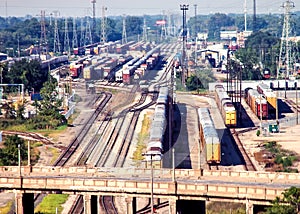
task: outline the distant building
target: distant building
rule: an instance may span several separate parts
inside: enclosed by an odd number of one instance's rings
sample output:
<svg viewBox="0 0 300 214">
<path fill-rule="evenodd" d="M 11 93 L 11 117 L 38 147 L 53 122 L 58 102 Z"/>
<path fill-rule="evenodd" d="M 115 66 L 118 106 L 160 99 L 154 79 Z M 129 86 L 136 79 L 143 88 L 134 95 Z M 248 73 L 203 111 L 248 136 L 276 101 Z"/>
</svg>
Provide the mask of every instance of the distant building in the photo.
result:
<svg viewBox="0 0 300 214">
<path fill-rule="evenodd" d="M 0 53 L 0 61 L 7 60 L 8 55 L 3 53 Z"/>
<path fill-rule="evenodd" d="M 233 38 L 237 38 L 237 31 L 220 31 L 220 39 L 223 40 L 231 40 Z"/>
</svg>

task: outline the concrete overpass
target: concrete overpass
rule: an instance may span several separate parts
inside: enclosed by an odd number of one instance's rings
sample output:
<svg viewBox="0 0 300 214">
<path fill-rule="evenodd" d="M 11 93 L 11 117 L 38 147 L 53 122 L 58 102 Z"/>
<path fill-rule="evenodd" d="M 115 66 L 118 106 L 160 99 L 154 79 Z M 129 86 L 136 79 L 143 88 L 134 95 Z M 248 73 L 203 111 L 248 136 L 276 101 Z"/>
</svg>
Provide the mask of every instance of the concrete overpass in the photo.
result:
<svg viewBox="0 0 300 214">
<path fill-rule="evenodd" d="M 33 212 L 33 193 L 53 193 L 80 194 L 84 196 L 85 206 L 85 213 L 91 213 L 92 206 L 96 206 L 91 198 L 97 196 L 109 195 L 118 196 L 125 196 L 126 200 L 128 213 L 134 213 L 133 207 L 135 207 L 132 202 L 135 197 L 150 197 L 151 191 L 151 169 L 105 168 L 71 167 L 44 167 L 0 167 L 0 190 L 7 192 L 14 192 L 16 196 L 16 213 L 20 214 Z M 176 214 L 176 201 L 183 200 L 192 200 L 207 201 L 228 201 L 244 203 L 246 204 L 247 213 L 253 213 L 253 209 L 254 205 L 268 205 L 276 196 L 280 196 L 282 192 L 292 186 L 300 187 L 300 174 L 290 173 L 253 172 L 245 171 L 206 171 L 181 169 L 175 170 L 175 182 L 172 169 L 155 169 L 153 174 L 154 176 L 154 187 L 153 192 L 155 198 L 164 198 L 169 200 L 169 213 Z"/>
</svg>

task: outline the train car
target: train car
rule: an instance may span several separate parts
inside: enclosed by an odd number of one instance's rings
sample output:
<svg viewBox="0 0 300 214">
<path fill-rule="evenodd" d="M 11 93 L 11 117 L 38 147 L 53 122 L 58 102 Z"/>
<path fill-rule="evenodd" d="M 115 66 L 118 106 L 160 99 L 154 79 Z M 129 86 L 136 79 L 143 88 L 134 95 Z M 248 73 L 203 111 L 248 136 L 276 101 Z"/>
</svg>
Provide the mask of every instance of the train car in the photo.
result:
<svg viewBox="0 0 300 214">
<path fill-rule="evenodd" d="M 168 104 L 168 100 L 169 96 L 168 94 L 169 92 L 168 87 L 161 87 L 159 90 L 159 94 L 157 100 L 157 104 L 161 104 L 166 105 Z"/>
<path fill-rule="evenodd" d="M 216 85 L 215 88 L 215 99 L 218 107 L 220 111 L 225 124 L 228 127 L 236 127 L 237 123 L 236 116 L 236 110 L 230 98 L 222 85 Z"/>
<path fill-rule="evenodd" d="M 276 94 L 268 85 L 264 83 L 261 83 L 257 85 L 257 91 L 261 94 L 263 94 L 266 98 L 267 101 L 269 105 L 272 110 L 276 110 L 277 106 L 277 98 Z"/>
<path fill-rule="evenodd" d="M 253 113 L 260 119 L 261 116 L 262 118 L 263 119 L 268 119 L 268 105 L 267 101 L 264 96 L 264 95 L 258 93 L 258 91 L 254 89 L 248 89 L 246 93 L 247 93 L 246 98 L 246 102 L 249 106 Z"/>
<path fill-rule="evenodd" d="M 214 125 L 213 121 L 207 108 L 199 108 L 198 111 L 198 117 L 200 125 L 200 139 L 202 147 L 206 152 L 206 162 L 209 164 L 220 164 L 221 160 L 221 143 Z"/>
</svg>

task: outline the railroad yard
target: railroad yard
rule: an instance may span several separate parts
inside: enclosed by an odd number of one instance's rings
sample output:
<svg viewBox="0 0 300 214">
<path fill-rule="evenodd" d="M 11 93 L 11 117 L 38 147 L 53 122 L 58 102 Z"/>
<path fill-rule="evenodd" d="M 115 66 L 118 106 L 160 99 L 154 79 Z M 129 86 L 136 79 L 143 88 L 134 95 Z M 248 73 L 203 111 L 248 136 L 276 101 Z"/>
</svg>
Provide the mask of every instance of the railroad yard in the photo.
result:
<svg viewBox="0 0 300 214">
<path fill-rule="evenodd" d="M 243 114 L 242 115 L 244 128 L 236 128 L 237 118 L 231 114 L 229 119 L 224 109 L 220 109 L 220 103 L 213 92 L 209 92 L 204 95 L 200 95 L 177 91 L 172 87 L 165 87 L 172 82 L 173 57 L 170 52 L 165 51 L 155 66 L 144 75 L 148 83 L 146 91 L 140 84 L 125 84 L 120 82 L 102 81 L 96 81 L 89 84 L 83 81 L 77 81 L 72 83 L 77 95 L 81 98 L 76 104 L 75 115 L 71 124 L 61 135 L 51 135 L 45 139 L 51 142 L 40 147 L 40 158 L 37 165 L 102 167 L 108 175 L 111 168 L 118 167 L 125 167 L 129 169 L 135 167 L 150 167 L 149 160 L 153 158 L 154 167 L 193 169 L 212 170 L 265 170 L 265 166 L 259 163 L 254 157 L 256 152 L 261 151 L 261 145 L 266 142 L 275 141 L 285 149 L 298 152 L 299 157 L 300 145 L 296 142 L 299 136 L 300 125 L 292 126 L 287 125 L 289 118 L 295 118 L 295 114 L 291 111 L 281 111 L 280 133 L 270 133 L 266 131 L 269 124 L 275 121 L 265 120 L 261 123 L 258 117 L 259 112 L 253 112 L 251 107 L 242 99 Z M 208 149 L 209 142 L 204 138 L 201 129 L 202 125 L 198 119 L 199 108 L 207 108 L 218 137 L 218 142 L 213 142 L 212 147 Z M 125 197 L 100 196 L 99 200 L 101 212 L 126 213 Z M 64 205 L 64 213 L 80 213 L 83 208 L 83 196 L 73 194 Z M 137 198 L 137 213 L 146 213 L 150 211 L 149 198 Z M 159 209 L 159 213 L 168 213 L 168 201 L 154 200 Z M 52 154 L 49 148 L 57 148 L 62 154 L 54 163 Z M 1 193 L 0 197 L 3 204 L 12 200 L 12 195 Z M 291 104 L 280 98 L 281 104 L 286 108 L 292 109 Z M 173 97 L 176 92 L 176 102 L 172 106 L 173 101 L 168 97 Z M 262 133 L 257 137 L 257 130 L 263 125 Z M 140 157 L 144 156 L 143 160 L 134 158 L 136 151 Z M 300 170 L 300 164 L 295 164 L 296 169 Z M 166 91 L 165 100 L 163 95 L 162 88 Z M 143 143 L 142 149 L 138 150 L 141 142 Z M 223 94 L 220 99 L 227 99 Z M 249 128 L 244 124 L 252 124 Z M 156 127 L 155 133 L 151 132 Z M 44 197 L 42 194 L 37 197 Z M 156 135 L 161 132 L 160 136 Z"/>
</svg>

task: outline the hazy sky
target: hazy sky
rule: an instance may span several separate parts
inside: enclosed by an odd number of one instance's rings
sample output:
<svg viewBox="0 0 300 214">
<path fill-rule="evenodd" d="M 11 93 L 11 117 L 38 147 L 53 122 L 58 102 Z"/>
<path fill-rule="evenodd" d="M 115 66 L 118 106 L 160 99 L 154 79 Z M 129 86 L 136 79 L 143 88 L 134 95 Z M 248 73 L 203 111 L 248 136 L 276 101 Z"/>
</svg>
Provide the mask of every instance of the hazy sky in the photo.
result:
<svg viewBox="0 0 300 214">
<path fill-rule="evenodd" d="M 189 4 L 189 11 L 187 11 L 187 16 L 194 16 L 195 13 L 194 4 L 197 4 L 197 14 L 206 14 L 219 12 L 224 13 L 244 13 L 244 4 L 245 0 L 175 0 L 96 0 L 96 16 L 101 17 L 101 9 L 103 5 L 107 7 L 106 15 L 140 15 L 147 14 L 151 15 L 156 14 L 162 14 L 165 10 L 165 14 L 169 13 L 182 13 L 180 10 L 180 4 Z M 91 0 L 0 0 L 0 16 L 4 17 L 9 16 L 24 16 L 28 14 L 34 16 L 40 14 L 40 10 L 45 10 L 46 15 L 58 10 L 61 17 L 69 16 L 76 17 L 88 15 L 92 15 L 92 5 Z M 283 13 L 282 5 L 287 0 L 256 0 L 257 8 L 257 13 Z M 247 0 L 247 8 L 248 14 L 253 14 L 253 0 Z M 294 0 L 295 6 L 294 11 L 300 11 L 300 0 Z"/>
</svg>

